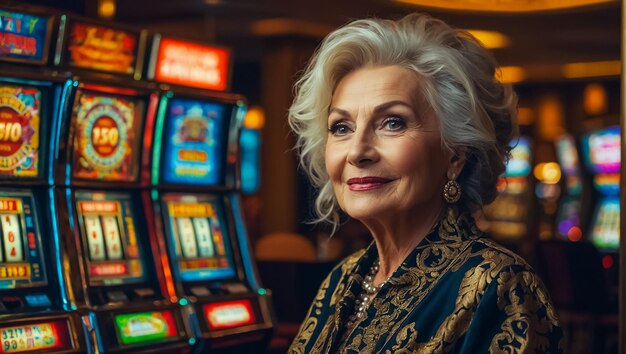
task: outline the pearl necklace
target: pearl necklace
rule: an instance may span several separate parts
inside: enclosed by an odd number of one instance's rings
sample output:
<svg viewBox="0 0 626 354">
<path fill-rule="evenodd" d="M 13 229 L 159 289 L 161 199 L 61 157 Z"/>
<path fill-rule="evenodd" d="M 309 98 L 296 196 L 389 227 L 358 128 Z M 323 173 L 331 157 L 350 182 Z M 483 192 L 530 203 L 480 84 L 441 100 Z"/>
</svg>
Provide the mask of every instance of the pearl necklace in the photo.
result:
<svg viewBox="0 0 626 354">
<path fill-rule="evenodd" d="M 379 262 L 377 259 L 372 265 L 368 273 L 364 278 L 362 284 L 363 291 L 356 301 L 356 312 L 352 315 L 350 317 L 348 321 L 348 326 L 352 327 L 359 321 L 365 318 L 366 311 L 376 295 L 387 282 L 390 278 L 390 277 L 377 286 L 373 284 L 374 277 L 375 277 L 379 270 Z"/>
</svg>

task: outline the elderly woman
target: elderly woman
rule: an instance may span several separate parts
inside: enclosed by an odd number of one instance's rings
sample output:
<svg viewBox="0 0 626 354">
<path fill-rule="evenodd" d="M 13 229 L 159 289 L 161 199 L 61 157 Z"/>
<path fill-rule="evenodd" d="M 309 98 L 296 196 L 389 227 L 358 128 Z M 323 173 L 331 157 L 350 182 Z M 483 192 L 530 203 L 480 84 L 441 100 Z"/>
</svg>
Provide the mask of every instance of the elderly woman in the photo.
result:
<svg viewBox="0 0 626 354">
<path fill-rule="evenodd" d="M 357 20 L 331 33 L 323 42 L 296 87 L 296 96 L 290 111 L 289 124 L 297 134 L 302 163 L 319 192 L 316 202 L 318 221 L 329 221 L 337 227 L 341 212 L 360 221 L 370 230 L 374 241 L 368 248 L 350 256 L 335 268 L 322 284 L 308 315 L 290 349 L 290 353 L 411 353 L 562 352 L 562 333 L 545 287 L 531 268 L 518 256 L 482 236 L 470 213 L 495 200 L 497 179 L 504 171 L 510 141 L 516 132 L 516 97 L 510 88 L 494 79 L 496 63 L 490 54 L 470 35 L 425 15 L 410 15 L 398 21 L 376 20 Z"/>
</svg>

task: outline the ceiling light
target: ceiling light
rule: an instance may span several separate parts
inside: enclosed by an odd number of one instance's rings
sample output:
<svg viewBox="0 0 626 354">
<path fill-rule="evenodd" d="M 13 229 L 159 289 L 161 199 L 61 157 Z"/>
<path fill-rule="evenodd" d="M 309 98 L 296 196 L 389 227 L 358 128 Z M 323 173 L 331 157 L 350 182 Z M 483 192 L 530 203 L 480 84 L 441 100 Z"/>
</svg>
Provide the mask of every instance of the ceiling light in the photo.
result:
<svg viewBox="0 0 626 354">
<path fill-rule="evenodd" d="M 519 66 L 501 66 L 496 70 L 496 74 L 495 76 L 498 81 L 508 83 L 514 83 L 523 81 L 527 77 L 525 69 Z"/>
<path fill-rule="evenodd" d="M 618 3 L 618 0 L 517 0 L 394 0 L 395 2 L 431 8 L 441 9 L 456 10 L 492 12 L 526 12 L 554 10 L 578 7 L 609 3 Z"/>
<path fill-rule="evenodd" d="M 613 60 L 611 61 L 583 62 L 566 64 L 561 67 L 561 71 L 564 77 L 569 78 L 583 78 L 588 77 L 611 76 L 619 76 L 621 72 L 621 60 Z"/>
<path fill-rule="evenodd" d="M 483 30 L 473 29 L 466 30 L 482 43 L 485 47 L 490 49 L 508 47 L 511 43 L 510 37 L 502 33 L 494 31 Z"/>
</svg>

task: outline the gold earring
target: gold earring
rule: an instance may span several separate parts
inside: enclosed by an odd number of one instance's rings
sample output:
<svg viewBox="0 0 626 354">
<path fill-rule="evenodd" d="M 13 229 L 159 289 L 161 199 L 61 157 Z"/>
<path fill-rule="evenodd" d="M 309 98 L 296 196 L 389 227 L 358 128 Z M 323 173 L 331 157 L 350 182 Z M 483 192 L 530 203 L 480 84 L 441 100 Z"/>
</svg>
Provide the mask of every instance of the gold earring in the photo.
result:
<svg viewBox="0 0 626 354">
<path fill-rule="evenodd" d="M 460 199 L 462 190 L 460 185 L 456 180 L 452 179 L 450 179 L 445 185 L 443 190 L 443 194 L 444 198 L 447 203 L 451 204 L 455 203 Z"/>
</svg>

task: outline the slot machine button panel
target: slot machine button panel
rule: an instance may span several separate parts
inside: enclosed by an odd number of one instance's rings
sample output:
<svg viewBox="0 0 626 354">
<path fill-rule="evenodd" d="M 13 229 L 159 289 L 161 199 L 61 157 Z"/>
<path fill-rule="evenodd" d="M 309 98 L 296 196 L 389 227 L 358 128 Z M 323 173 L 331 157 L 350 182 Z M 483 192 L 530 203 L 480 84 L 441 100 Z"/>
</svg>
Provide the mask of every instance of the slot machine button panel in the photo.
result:
<svg viewBox="0 0 626 354">
<path fill-rule="evenodd" d="M 238 283 L 227 283 L 222 286 L 228 293 L 233 294 L 238 294 L 247 293 L 249 292 L 247 288 L 244 284 Z"/>
<path fill-rule="evenodd" d="M 27 304 L 32 307 L 47 307 L 51 306 L 51 302 L 49 298 L 46 294 L 40 293 L 42 294 L 38 294 L 26 295 L 25 298 Z"/>
<path fill-rule="evenodd" d="M 136 296 L 136 298 L 143 299 L 150 298 L 154 296 L 155 294 L 154 290 L 150 288 L 137 288 L 133 290 L 133 291 Z"/>
<path fill-rule="evenodd" d="M 211 291 L 205 287 L 201 286 L 197 286 L 190 288 L 191 293 L 196 296 L 199 297 L 207 296 L 211 295 Z"/>
<path fill-rule="evenodd" d="M 109 301 L 114 302 L 128 302 L 129 300 L 128 296 L 123 292 L 121 291 L 108 291 L 106 294 Z"/>
<path fill-rule="evenodd" d="M 20 297 L 12 296 L 6 296 L 1 299 L 1 300 L 3 304 L 7 309 L 12 310 L 20 308 L 24 306 L 24 302 L 23 301 Z"/>
</svg>

